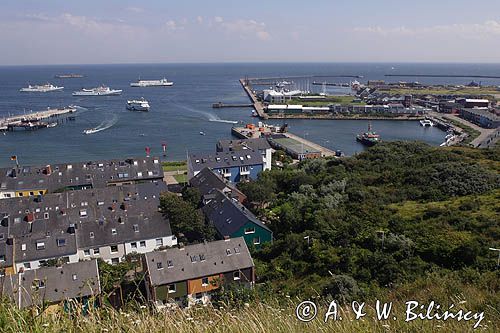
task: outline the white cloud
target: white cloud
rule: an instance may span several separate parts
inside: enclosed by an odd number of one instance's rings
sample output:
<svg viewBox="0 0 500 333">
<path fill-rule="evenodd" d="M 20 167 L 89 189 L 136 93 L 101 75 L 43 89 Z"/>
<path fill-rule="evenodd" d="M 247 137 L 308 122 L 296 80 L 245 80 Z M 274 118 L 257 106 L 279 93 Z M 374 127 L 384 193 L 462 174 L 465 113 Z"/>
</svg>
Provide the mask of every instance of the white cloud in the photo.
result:
<svg viewBox="0 0 500 333">
<path fill-rule="evenodd" d="M 130 7 L 126 7 L 125 10 L 133 13 L 143 13 L 145 11 L 144 8 L 139 7 L 129 6 Z"/>
<path fill-rule="evenodd" d="M 197 16 L 196 21 L 198 22 L 196 23 L 202 24 L 203 22 L 204 21 L 202 16 Z"/>
<path fill-rule="evenodd" d="M 238 20 L 226 21 L 220 21 L 219 26 L 227 33 L 237 35 L 243 39 L 256 38 L 263 41 L 271 39 L 271 35 L 266 29 L 265 23 L 253 20 L 237 19 Z"/>
<path fill-rule="evenodd" d="M 380 26 L 366 27 L 357 27 L 352 30 L 355 32 L 373 34 L 384 36 L 416 36 L 414 37 L 431 35 L 436 36 L 436 34 L 451 35 L 456 38 L 459 37 L 473 39 L 480 39 L 492 36 L 500 35 L 500 21 L 490 20 L 482 23 L 468 24 L 437 25 L 428 27 L 410 28 L 403 26 L 392 28 L 385 28 Z"/>
<path fill-rule="evenodd" d="M 164 25 L 165 29 L 169 32 L 173 32 L 177 31 L 184 30 L 185 27 L 184 26 L 185 22 L 178 22 L 174 20 L 168 20 Z"/>
<path fill-rule="evenodd" d="M 216 16 L 214 19 L 215 22 L 217 23 L 221 23 L 223 22 L 223 18 L 219 16 Z"/>
</svg>

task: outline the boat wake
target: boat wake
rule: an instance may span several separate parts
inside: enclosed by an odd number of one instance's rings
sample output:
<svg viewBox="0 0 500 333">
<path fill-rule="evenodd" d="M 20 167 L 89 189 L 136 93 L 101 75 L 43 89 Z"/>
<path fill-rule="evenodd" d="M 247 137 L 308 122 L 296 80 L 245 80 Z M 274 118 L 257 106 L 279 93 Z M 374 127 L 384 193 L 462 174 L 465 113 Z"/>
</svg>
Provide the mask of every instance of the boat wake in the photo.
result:
<svg viewBox="0 0 500 333">
<path fill-rule="evenodd" d="M 210 122 L 216 122 L 225 123 L 236 124 L 239 122 L 237 121 L 228 120 L 218 119 L 209 119 Z"/>
<path fill-rule="evenodd" d="M 216 122 L 225 123 L 236 124 L 239 122 L 237 121 L 227 120 L 221 119 L 218 116 L 208 112 L 192 108 L 181 104 L 173 103 L 175 105 L 188 111 L 189 111 L 200 114 L 204 116 L 211 122 Z"/>
<path fill-rule="evenodd" d="M 87 129 L 85 129 L 83 133 L 86 134 L 92 134 L 100 132 L 110 128 L 116 124 L 118 120 L 118 116 L 114 114 L 112 118 L 108 120 L 104 120 L 102 123 L 97 126 L 93 128 Z"/>
</svg>

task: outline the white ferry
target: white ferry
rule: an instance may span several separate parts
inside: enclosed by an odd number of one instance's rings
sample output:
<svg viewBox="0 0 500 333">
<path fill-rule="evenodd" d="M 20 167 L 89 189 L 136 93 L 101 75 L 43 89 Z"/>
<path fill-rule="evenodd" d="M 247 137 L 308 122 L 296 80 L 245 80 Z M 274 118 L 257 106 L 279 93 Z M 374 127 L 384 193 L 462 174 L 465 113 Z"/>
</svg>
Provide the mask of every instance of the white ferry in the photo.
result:
<svg viewBox="0 0 500 333">
<path fill-rule="evenodd" d="M 434 126 L 434 124 L 431 120 L 427 119 L 423 120 L 420 120 L 420 125 L 424 127 L 430 127 Z"/>
<path fill-rule="evenodd" d="M 21 87 L 20 92 L 45 92 L 60 91 L 64 89 L 64 87 L 55 86 L 51 84 L 48 83 L 44 85 L 28 85 L 28 87 L 22 88 Z"/>
<path fill-rule="evenodd" d="M 139 80 L 136 82 L 134 82 L 130 83 L 130 86 L 133 87 L 145 87 L 164 86 L 172 86 L 174 82 L 170 82 L 165 78 L 162 79 L 158 80 Z"/>
<path fill-rule="evenodd" d="M 143 98 L 139 99 L 141 100 L 129 100 L 128 99 L 126 108 L 129 110 L 134 111 L 149 111 L 150 107 L 149 102 Z"/>
<path fill-rule="evenodd" d="M 118 90 L 110 89 L 109 87 L 105 86 L 102 86 L 94 88 L 90 89 L 87 89 L 83 88 L 82 90 L 73 92 L 72 95 L 75 96 L 106 96 L 117 95 L 121 95 L 122 91 L 123 90 Z"/>
</svg>

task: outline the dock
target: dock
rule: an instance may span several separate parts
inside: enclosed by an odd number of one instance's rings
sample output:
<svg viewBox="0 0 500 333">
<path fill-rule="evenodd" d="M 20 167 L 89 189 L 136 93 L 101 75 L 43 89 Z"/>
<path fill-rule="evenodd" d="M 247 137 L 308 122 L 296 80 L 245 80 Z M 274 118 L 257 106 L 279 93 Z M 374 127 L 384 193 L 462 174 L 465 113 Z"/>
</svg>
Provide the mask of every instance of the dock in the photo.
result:
<svg viewBox="0 0 500 333">
<path fill-rule="evenodd" d="M 298 159 L 336 156 L 340 156 L 337 152 L 294 134 L 287 132 L 287 126 L 272 126 L 260 123 L 258 127 L 252 124 L 248 124 L 244 127 L 233 127 L 231 130 L 233 135 L 242 139 L 265 137 L 274 149 L 283 149 L 294 158 Z"/>
<path fill-rule="evenodd" d="M 50 123 L 58 122 L 59 119 L 69 115 L 76 112 L 76 108 L 72 107 L 65 108 L 49 109 L 43 111 L 33 112 L 26 114 L 22 114 L 0 119 L 0 130 L 8 131 L 12 131 L 16 129 L 20 129 L 33 130 L 41 128 L 51 127 Z"/>
<path fill-rule="evenodd" d="M 253 104 L 226 104 L 222 102 L 212 103 L 212 108 L 238 108 L 253 107 Z"/>
<path fill-rule="evenodd" d="M 256 112 L 258 116 L 262 119 L 267 119 L 268 115 L 264 112 L 264 108 L 262 104 L 257 98 L 253 92 L 250 85 L 248 80 L 244 79 L 240 79 L 239 81 L 246 93 L 249 97 Z"/>
</svg>

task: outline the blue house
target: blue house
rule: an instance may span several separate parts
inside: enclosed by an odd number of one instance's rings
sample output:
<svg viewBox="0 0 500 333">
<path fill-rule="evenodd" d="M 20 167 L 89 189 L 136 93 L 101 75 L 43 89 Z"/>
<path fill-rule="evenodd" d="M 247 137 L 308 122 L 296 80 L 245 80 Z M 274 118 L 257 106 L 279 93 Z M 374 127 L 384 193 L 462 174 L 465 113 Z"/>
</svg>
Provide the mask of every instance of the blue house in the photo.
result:
<svg viewBox="0 0 500 333">
<path fill-rule="evenodd" d="M 247 149 L 246 150 L 217 152 L 212 154 L 190 154 L 188 158 L 188 178 L 190 179 L 197 175 L 203 168 L 208 168 L 218 173 L 227 180 L 232 183 L 236 183 L 249 180 L 255 180 L 260 172 L 264 171 L 264 163 L 261 152 Z"/>
</svg>

